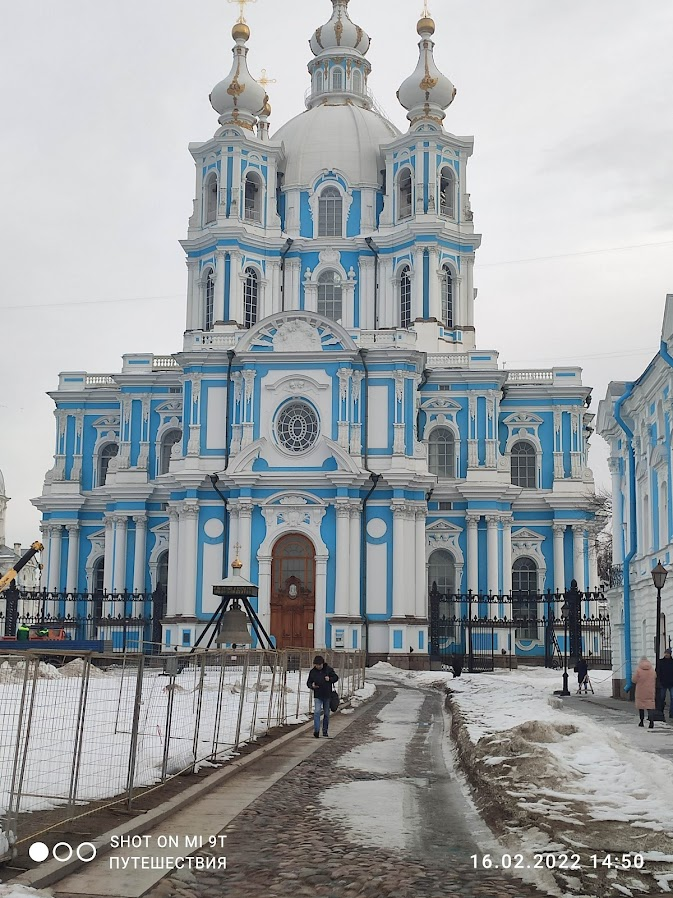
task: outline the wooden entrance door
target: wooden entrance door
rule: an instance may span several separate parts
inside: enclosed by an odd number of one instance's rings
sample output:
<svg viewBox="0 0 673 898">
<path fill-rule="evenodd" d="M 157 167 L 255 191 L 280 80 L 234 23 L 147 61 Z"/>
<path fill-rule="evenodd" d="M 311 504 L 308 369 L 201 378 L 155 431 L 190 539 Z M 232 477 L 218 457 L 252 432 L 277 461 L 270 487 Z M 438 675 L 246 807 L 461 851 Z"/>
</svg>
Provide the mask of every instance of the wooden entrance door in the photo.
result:
<svg viewBox="0 0 673 898">
<path fill-rule="evenodd" d="M 287 534 L 276 543 L 273 551 L 271 595 L 271 635 L 275 636 L 277 648 L 314 648 L 315 588 L 315 548 L 309 539 L 299 534 Z"/>
</svg>

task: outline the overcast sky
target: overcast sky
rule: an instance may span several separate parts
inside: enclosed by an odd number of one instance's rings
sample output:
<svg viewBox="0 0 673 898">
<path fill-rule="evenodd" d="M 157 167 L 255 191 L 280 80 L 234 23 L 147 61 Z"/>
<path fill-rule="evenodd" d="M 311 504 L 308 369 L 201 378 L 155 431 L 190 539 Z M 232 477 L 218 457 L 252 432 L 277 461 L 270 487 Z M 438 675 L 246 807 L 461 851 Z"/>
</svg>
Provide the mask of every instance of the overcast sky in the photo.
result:
<svg viewBox="0 0 673 898">
<path fill-rule="evenodd" d="M 117 0 L 113 2 L 24 0 L 4 7 L 0 40 L 1 160 L 0 193 L 2 350 L 0 354 L 0 462 L 9 496 L 7 543 L 38 539 L 39 516 L 28 501 L 41 492 L 44 474 L 52 463 L 54 436 L 53 402 L 44 394 L 57 387 L 59 370 L 116 373 L 125 352 L 179 352 L 184 324 L 186 269 L 178 239 L 185 236 L 194 193 L 194 170 L 187 143 L 210 138 L 218 126 L 207 95 L 231 68 L 231 26 L 239 7 L 223 0 Z M 478 0 L 432 0 L 438 65 L 459 89 L 444 125 L 454 133 L 475 135 L 475 149 L 468 175 L 476 228 L 484 235 L 475 272 L 477 344 L 482 349 L 498 349 L 507 368 L 576 364 L 584 368 L 584 382 L 593 386 L 594 413 L 609 381 L 636 377 L 657 350 L 665 295 L 673 290 L 673 5 L 669 0 Z M 277 82 L 268 86 L 273 109 L 272 132 L 303 109 L 310 34 L 329 19 L 330 0 L 260 0 L 248 4 L 250 67 L 256 76 L 264 67 Z M 391 119 L 403 129 L 406 120 L 394 94 L 417 62 L 416 24 L 423 0 L 350 0 L 351 17 L 372 35 L 370 86 Z M 600 483 L 608 484 L 605 443 L 594 435 L 591 462 Z"/>
</svg>

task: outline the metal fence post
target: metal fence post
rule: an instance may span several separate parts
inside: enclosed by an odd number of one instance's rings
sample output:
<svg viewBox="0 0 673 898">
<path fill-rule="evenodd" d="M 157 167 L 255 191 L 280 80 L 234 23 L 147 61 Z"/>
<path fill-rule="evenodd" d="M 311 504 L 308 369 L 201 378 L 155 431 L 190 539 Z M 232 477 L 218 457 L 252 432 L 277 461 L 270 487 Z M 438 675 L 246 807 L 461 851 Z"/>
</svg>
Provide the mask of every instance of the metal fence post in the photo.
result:
<svg viewBox="0 0 673 898">
<path fill-rule="evenodd" d="M 248 661 L 249 656 L 246 652 L 244 658 L 241 677 L 241 686 L 239 706 L 237 720 L 234 742 L 234 750 L 237 750 L 240 742 L 243 711 L 247 681 Z"/>
<path fill-rule="evenodd" d="M 69 790 L 68 804 L 71 814 L 76 800 L 78 782 L 84 735 L 84 729 L 86 714 L 86 707 L 90 674 L 91 656 L 86 657 L 82 678 L 77 716 L 76 734 Z"/>
<path fill-rule="evenodd" d="M 127 781 L 127 808 L 130 810 L 132 803 L 138 744 L 144 677 L 144 657 L 142 654 L 138 660 L 138 666 L 136 674 L 136 685 L 129 757 Z"/>
</svg>

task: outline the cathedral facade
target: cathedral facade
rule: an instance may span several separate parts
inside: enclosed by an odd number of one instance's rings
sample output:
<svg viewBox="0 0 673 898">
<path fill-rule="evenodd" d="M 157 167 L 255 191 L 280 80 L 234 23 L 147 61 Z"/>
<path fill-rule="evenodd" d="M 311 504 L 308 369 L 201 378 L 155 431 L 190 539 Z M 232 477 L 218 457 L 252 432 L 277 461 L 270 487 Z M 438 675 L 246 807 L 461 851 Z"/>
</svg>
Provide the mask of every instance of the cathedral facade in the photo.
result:
<svg viewBox="0 0 673 898">
<path fill-rule="evenodd" d="M 595 587 L 593 479 L 587 464 L 588 396 L 579 368 L 505 372 L 495 351 L 475 348 L 473 268 L 480 239 L 474 228 L 467 177 L 473 139 L 454 136 L 443 125 L 456 90 L 434 63 L 433 19 L 419 20 L 419 65 L 397 92 L 410 124 L 403 134 L 380 112 L 369 90 L 368 35 L 349 18 L 349 0 L 332 0 L 332 16 L 312 37 L 306 110 L 271 135 L 269 98 L 247 69 L 249 27 L 241 20 L 234 27 L 233 69 L 209 96 L 220 121 L 212 139 L 189 146 L 196 165 L 196 197 L 184 247 L 188 271 L 186 326 L 181 350 L 165 356 L 126 354 L 119 374 L 62 372 L 54 397 L 57 427 L 55 462 L 39 499 L 46 548 L 44 584 L 52 593 L 163 593 L 162 646 L 190 648 L 217 607 L 213 589 L 238 554 L 244 576 L 258 585 L 257 612 L 278 646 L 366 648 L 375 655 L 428 651 L 428 591 L 433 583 L 440 592 L 530 596 L 567 587 L 574 577 L 582 590 Z"/>
</svg>

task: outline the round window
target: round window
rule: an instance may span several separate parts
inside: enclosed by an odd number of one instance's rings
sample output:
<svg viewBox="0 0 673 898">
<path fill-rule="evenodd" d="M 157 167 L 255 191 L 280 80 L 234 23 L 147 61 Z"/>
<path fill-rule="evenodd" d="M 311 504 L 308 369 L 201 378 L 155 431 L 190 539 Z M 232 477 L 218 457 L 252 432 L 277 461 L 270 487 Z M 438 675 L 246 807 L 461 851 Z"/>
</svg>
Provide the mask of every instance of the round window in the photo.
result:
<svg viewBox="0 0 673 898">
<path fill-rule="evenodd" d="M 306 451 L 314 445 L 318 437 L 319 427 L 317 415 L 311 406 L 303 402 L 295 401 L 289 403 L 282 408 L 277 418 L 276 429 L 278 440 L 283 449 L 293 452 L 301 452 Z"/>
</svg>

